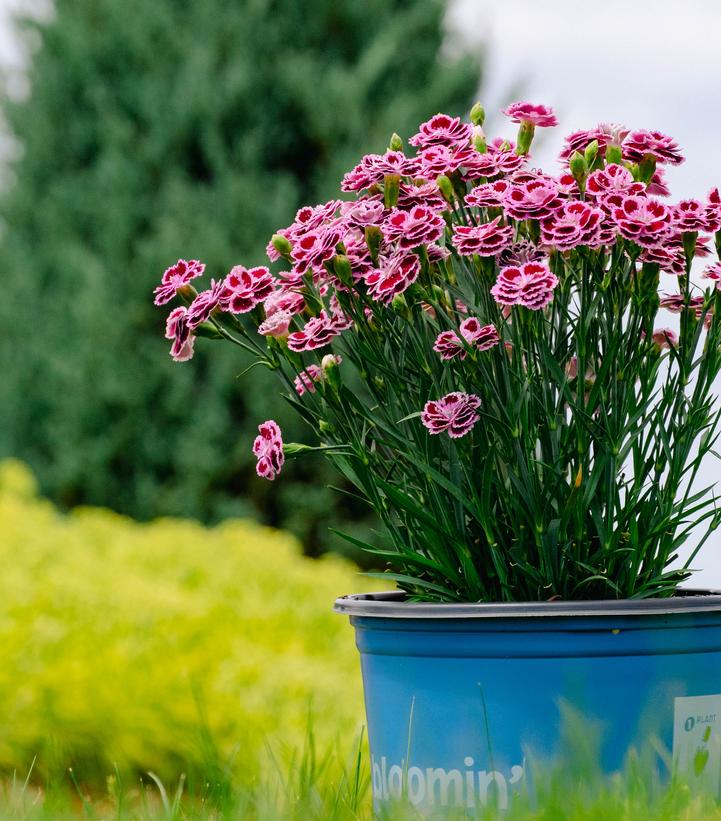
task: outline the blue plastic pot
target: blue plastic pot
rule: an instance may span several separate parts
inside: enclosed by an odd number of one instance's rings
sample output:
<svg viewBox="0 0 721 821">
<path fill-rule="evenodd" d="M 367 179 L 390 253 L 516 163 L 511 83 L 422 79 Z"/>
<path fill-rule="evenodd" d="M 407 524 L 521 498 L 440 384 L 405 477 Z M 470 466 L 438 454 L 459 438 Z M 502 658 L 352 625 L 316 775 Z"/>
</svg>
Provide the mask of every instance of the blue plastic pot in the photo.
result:
<svg viewBox="0 0 721 821">
<path fill-rule="evenodd" d="M 718 795 L 721 772 L 721 594 L 686 590 L 687 595 L 661 600 L 458 605 L 405 603 L 401 592 L 349 596 L 336 600 L 335 611 L 349 616 L 355 628 L 363 675 L 374 800 L 377 807 L 400 797 L 429 813 L 443 806 L 482 807 L 491 802 L 503 809 L 528 782 L 527 755 L 548 761 L 572 754 L 563 721 L 575 715 L 576 731 L 597 730 L 600 736 L 600 766 L 609 773 L 621 768 L 629 750 L 667 749 L 666 771 L 670 762 L 695 789 Z"/>
</svg>

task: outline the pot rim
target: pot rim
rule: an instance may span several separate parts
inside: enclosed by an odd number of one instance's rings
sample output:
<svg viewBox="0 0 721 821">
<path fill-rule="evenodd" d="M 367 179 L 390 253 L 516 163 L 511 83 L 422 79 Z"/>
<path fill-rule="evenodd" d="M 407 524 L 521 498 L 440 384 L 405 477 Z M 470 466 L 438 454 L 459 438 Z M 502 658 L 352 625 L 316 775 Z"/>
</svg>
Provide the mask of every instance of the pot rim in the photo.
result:
<svg viewBox="0 0 721 821">
<path fill-rule="evenodd" d="M 666 598 L 579 601 L 459 603 L 405 602 L 405 592 L 399 590 L 360 594 L 349 594 L 336 599 L 333 608 L 334 612 L 353 617 L 372 617 L 398 619 L 461 619 L 555 617 L 620 616 L 682 614 L 721 611 L 721 590 L 709 590 L 690 588 L 680 588 L 678 595 Z"/>
</svg>

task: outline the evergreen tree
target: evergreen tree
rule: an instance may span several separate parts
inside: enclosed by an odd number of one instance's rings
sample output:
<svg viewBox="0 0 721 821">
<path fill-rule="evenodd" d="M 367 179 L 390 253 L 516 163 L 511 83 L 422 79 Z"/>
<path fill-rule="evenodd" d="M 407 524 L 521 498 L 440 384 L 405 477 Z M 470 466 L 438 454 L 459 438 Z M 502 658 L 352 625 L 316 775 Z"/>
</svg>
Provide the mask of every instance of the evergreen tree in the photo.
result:
<svg viewBox="0 0 721 821">
<path fill-rule="evenodd" d="M 299 485 L 320 462 L 290 465 L 284 480 L 273 487 L 255 479 L 250 447 L 258 423 L 275 414 L 256 374 L 251 393 L 237 375 L 245 365 L 234 352 L 201 346 L 192 363 L 176 366 L 167 356 L 162 314 L 151 305 L 151 293 L 164 268 L 180 256 L 202 259 L 216 277 L 237 263 L 263 264 L 265 244 L 273 230 L 289 223 L 299 205 L 329 196 L 362 152 L 383 151 L 393 130 L 408 134 L 423 119 L 441 109 L 454 113 L 467 107 L 478 85 L 479 69 L 468 57 L 450 58 L 441 54 L 444 5 L 440 0 L 152 0 L 57 0 L 53 20 L 35 25 L 41 40 L 30 67 L 30 96 L 19 104 L 3 100 L 3 112 L 22 150 L 12 169 L 16 182 L 0 197 L 1 240 L 0 454 L 17 454 L 34 468 L 46 493 L 63 504 L 98 503 L 141 518 L 173 513 L 209 520 L 262 507 L 274 523 L 291 527 L 316 549 L 336 502 L 331 492 Z M 288 439 L 303 438 L 287 417 Z"/>
</svg>

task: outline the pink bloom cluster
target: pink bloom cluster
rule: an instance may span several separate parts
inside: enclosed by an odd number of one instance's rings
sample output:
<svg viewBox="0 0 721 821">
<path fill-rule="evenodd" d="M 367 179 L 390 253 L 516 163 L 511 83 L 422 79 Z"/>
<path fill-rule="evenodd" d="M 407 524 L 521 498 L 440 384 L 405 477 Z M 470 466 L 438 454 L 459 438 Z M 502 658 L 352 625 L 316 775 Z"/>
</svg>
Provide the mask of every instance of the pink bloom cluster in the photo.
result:
<svg viewBox="0 0 721 821">
<path fill-rule="evenodd" d="M 285 460 L 281 430 L 277 423 L 273 420 L 268 420 L 257 427 L 259 432 L 253 444 L 253 452 L 257 460 L 256 471 L 258 476 L 272 481 L 283 467 Z"/>
<path fill-rule="evenodd" d="M 465 358 L 467 353 L 467 347 L 481 351 L 485 351 L 499 344 L 500 337 L 494 325 L 482 325 L 476 317 L 469 317 L 460 324 L 457 335 L 454 331 L 444 331 L 437 336 L 434 346 L 434 350 L 441 355 L 442 360 L 450 360 L 457 357 L 461 360 Z"/>
<path fill-rule="evenodd" d="M 477 395 L 460 392 L 452 392 L 439 399 L 428 401 L 425 405 L 421 415 L 422 422 L 432 436 L 445 432 L 452 438 L 460 438 L 466 435 L 480 419 L 477 409 L 481 406 L 481 400 Z"/>
<path fill-rule="evenodd" d="M 491 293 L 499 304 L 507 306 L 519 305 L 532 310 L 539 310 L 545 307 L 553 298 L 553 291 L 558 283 L 558 279 L 545 264 L 536 262 L 528 262 L 519 267 L 511 266 L 502 269 L 495 284 L 491 289 Z"/>
</svg>

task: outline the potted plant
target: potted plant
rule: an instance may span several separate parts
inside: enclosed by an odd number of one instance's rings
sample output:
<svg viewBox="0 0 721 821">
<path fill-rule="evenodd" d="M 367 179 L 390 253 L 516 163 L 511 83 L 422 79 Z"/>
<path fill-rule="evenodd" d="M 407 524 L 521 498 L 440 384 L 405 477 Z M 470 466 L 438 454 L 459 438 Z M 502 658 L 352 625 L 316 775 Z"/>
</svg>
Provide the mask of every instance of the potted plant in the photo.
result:
<svg viewBox="0 0 721 821">
<path fill-rule="evenodd" d="M 675 767 L 710 791 L 718 790 L 721 767 L 721 595 L 682 588 L 699 547 L 720 522 L 712 489 L 696 486 L 700 464 L 714 453 L 720 417 L 711 385 L 721 369 L 721 263 L 703 260 L 721 249 L 721 197 L 715 188 L 706 199 L 669 203 L 663 168 L 683 162 L 677 142 L 661 133 L 604 125 L 566 137 L 558 175 L 534 169 L 530 153 L 535 130 L 557 124 L 551 108 L 517 102 L 503 112 L 519 126 L 516 140 L 485 137 L 483 107 L 474 105 L 468 122 L 440 113 L 421 125 L 407 149 L 395 134 L 386 153 L 366 155 L 342 180 L 346 198 L 299 210 L 293 223 L 272 236 L 267 252 L 275 268 L 238 266 L 198 294 L 193 284 L 205 266 L 181 260 L 166 271 L 154 296 L 158 306 L 180 297 L 166 323 L 173 359 L 190 359 L 198 336 L 230 341 L 279 374 L 288 400 L 318 436 L 317 447 L 285 443 L 275 421 L 263 422 L 253 446 L 259 475 L 273 481 L 287 457 L 318 448 L 331 459 L 386 526 L 376 545 L 359 544 L 374 553 L 398 588 L 396 593 L 342 597 L 335 604 L 355 625 L 364 676 L 374 797 L 378 805 L 404 794 L 416 807 L 505 805 L 514 786 L 524 782 L 524 750 L 559 751 L 563 705 L 602 725 L 602 757 L 607 770 L 619 766 L 627 750 L 654 735 L 673 752 Z M 699 526 L 706 533 L 683 563 L 678 550 Z"/>
</svg>

